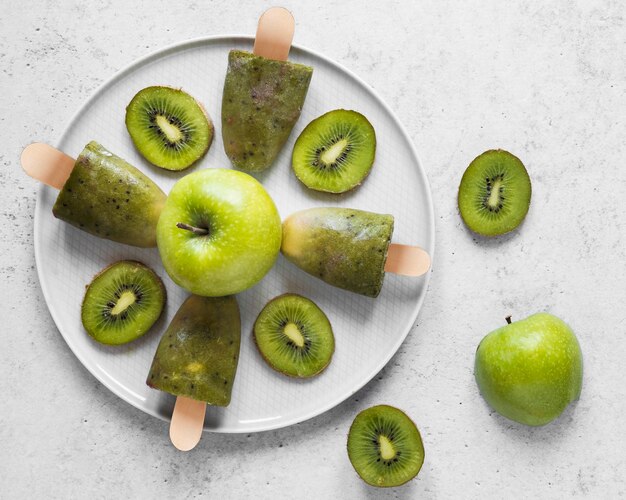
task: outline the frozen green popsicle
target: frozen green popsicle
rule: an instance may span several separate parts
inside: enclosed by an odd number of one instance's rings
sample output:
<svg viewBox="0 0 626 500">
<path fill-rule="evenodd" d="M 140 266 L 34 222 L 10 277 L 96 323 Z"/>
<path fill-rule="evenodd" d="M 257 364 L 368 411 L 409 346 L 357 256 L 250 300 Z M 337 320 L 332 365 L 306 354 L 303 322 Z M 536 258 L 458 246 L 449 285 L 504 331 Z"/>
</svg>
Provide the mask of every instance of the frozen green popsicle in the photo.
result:
<svg viewBox="0 0 626 500">
<path fill-rule="evenodd" d="M 229 404 L 239 356 L 241 329 L 239 308 L 234 296 L 214 298 L 192 295 L 181 306 L 160 341 L 146 382 L 149 386 L 178 396 L 182 396 L 220 406 L 225 406 Z"/>
<path fill-rule="evenodd" d="M 166 196 L 154 182 L 134 167 L 95 142 L 89 142 L 76 160 L 68 179 L 63 183 L 59 194 L 53 207 L 54 216 L 93 235 L 134 246 L 143 247 L 156 247 L 156 227 Z"/>
<path fill-rule="evenodd" d="M 224 87 L 222 105 L 222 132 L 225 151 L 234 166 L 249 172 L 258 172 L 266 169 L 271 165 L 287 140 L 292 129 L 300 115 L 312 75 L 313 69 L 307 66 L 290 62 L 270 59 L 239 50 L 232 50 L 229 54 L 228 67 Z"/>
<path fill-rule="evenodd" d="M 352 209 L 328 207 L 308 209 L 294 213 L 283 222 L 283 237 L 281 250 L 287 259 L 306 272 L 334 286 L 371 297 L 377 297 L 382 287 L 385 271 L 385 263 L 394 225 L 393 216 Z"/>
</svg>

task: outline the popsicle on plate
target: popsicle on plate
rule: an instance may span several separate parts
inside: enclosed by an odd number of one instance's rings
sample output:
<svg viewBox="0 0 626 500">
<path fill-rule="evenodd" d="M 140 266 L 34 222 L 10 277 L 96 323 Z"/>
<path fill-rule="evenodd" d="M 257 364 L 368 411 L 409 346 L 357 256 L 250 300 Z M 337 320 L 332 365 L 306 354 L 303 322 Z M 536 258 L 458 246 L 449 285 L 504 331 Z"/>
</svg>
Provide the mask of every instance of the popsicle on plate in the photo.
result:
<svg viewBox="0 0 626 500">
<path fill-rule="evenodd" d="M 385 265 L 394 225 L 394 219 L 392 215 L 379 214 L 355 209 L 329 207 L 308 209 L 294 213 L 283 222 L 283 237 L 281 250 L 285 257 L 301 269 L 334 286 L 371 297 L 377 297 L 382 287 L 385 271 Z"/>
<path fill-rule="evenodd" d="M 53 208 L 54 216 L 93 235 L 126 244 L 141 247 L 156 247 L 156 225 L 167 196 L 156 184 L 137 169 L 92 140 L 84 149 L 75 161 L 61 152 L 45 144 L 32 144 L 24 150 L 21 161 L 25 172 L 39 180 L 60 190 Z"/>
<path fill-rule="evenodd" d="M 225 406 L 229 405 L 239 357 L 241 330 L 239 308 L 234 296 L 214 298 L 192 295 L 181 306 L 160 341 L 146 382 L 149 386 L 178 396 L 182 396 L 214 405 Z"/>
<path fill-rule="evenodd" d="M 237 50 L 229 52 L 228 67 L 224 85 L 222 105 L 222 133 L 225 152 L 235 167 L 250 172 L 261 172 L 272 164 L 287 140 L 294 125 L 299 118 L 313 72 L 311 67 L 287 61 L 293 37 L 295 22 L 290 12 L 282 7 L 273 7 L 264 12 L 259 21 L 255 41 L 253 53 Z"/>
<path fill-rule="evenodd" d="M 225 151 L 234 166 L 245 171 L 256 172 L 264 170 L 271 165 L 287 140 L 294 125 L 299 118 L 313 72 L 311 67 L 286 61 L 273 60 L 240 50 L 234 50 L 229 53 L 228 67 L 224 87 L 222 105 L 222 132 Z"/>
</svg>

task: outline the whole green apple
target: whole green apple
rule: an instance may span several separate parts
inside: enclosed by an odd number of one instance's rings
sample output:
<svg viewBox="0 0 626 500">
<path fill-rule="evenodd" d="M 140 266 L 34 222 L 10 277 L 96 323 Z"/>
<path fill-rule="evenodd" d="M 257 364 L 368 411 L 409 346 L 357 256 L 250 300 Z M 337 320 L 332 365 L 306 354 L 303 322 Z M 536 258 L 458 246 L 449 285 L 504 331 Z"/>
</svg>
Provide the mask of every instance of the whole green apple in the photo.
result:
<svg viewBox="0 0 626 500">
<path fill-rule="evenodd" d="M 539 313 L 522 320 L 508 324 L 486 335 L 477 348 L 475 360 L 475 377 L 484 399 L 500 414 L 510 419 L 526 425 L 537 426 L 547 424 L 559 416 L 571 401 L 578 399 L 581 391 L 583 366 L 581 350 L 575 334 L 565 322 L 548 313 Z"/>
<path fill-rule="evenodd" d="M 224 296 L 240 292 L 259 282 L 273 265 L 280 249 L 282 232 L 280 216 L 272 200 L 261 184 L 251 176 L 242 172 L 226 169 L 205 169 L 186 176 L 179 180 L 171 190 L 157 224 L 157 244 L 165 269 L 175 283 L 195 294 L 205 296 Z"/>
</svg>

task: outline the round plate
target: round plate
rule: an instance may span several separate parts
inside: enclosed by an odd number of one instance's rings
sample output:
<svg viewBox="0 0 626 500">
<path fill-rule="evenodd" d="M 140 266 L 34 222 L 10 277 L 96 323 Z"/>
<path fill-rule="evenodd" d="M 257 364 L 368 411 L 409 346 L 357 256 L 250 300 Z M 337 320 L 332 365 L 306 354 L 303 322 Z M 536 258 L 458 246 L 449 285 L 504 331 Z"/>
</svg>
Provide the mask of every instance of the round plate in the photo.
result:
<svg viewBox="0 0 626 500">
<path fill-rule="evenodd" d="M 337 289 L 307 275 L 280 256 L 274 268 L 258 285 L 238 295 L 242 318 L 241 353 L 230 406 L 224 408 L 208 407 L 205 429 L 220 432 L 253 432 L 283 427 L 311 418 L 339 404 L 362 387 L 380 371 L 397 350 L 415 322 L 427 289 L 428 275 L 418 279 L 387 275 L 381 294 L 376 300 Z M 432 255 L 434 247 L 434 216 L 428 182 L 408 135 L 395 116 L 369 86 L 341 66 L 312 51 L 293 46 L 289 59 L 314 67 L 314 74 L 301 116 L 280 156 L 270 170 L 257 176 L 273 198 L 283 218 L 297 210 L 317 206 L 342 206 L 395 215 L 394 242 L 420 245 Z M 167 278 L 156 249 L 140 249 L 96 238 L 54 218 L 51 211 L 57 192 L 45 186 L 39 191 L 35 217 L 35 256 L 44 297 L 61 334 L 80 361 L 100 381 L 121 398 L 149 414 L 169 420 L 175 397 L 149 388 L 145 382 L 160 336 L 187 294 Z M 86 143 L 94 139 L 150 176 L 166 193 L 185 173 L 204 168 L 231 168 L 223 149 L 220 124 L 222 91 L 229 49 L 252 50 L 253 38 L 242 36 L 220 36 L 189 41 L 161 50 L 132 64 L 103 85 L 73 117 L 57 147 L 76 158 Z M 184 173 L 168 172 L 148 164 L 134 148 L 124 124 L 126 106 L 138 90 L 155 84 L 181 87 L 204 104 L 216 127 L 216 137 L 206 157 Z M 295 140 L 309 121 L 335 108 L 355 109 L 367 116 L 377 132 L 377 148 L 374 169 L 360 188 L 341 196 L 313 192 L 304 187 L 291 171 L 290 158 Z M 148 335 L 124 347 L 101 346 L 88 336 L 81 325 L 80 308 L 86 284 L 105 266 L 120 259 L 137 259 L 152 267 L 163 278 L 168 294 L 166 312 Z M 336 351 L 329 367 L 320 375 L 307 381 L 293 380 L 272 370 L 258 354 L 252 338 L 252 325 L 258 313 L 271 298 L 287 292 L 298 293 L 311 298 L 327 313 L 336 335 Z"/>
</svg>

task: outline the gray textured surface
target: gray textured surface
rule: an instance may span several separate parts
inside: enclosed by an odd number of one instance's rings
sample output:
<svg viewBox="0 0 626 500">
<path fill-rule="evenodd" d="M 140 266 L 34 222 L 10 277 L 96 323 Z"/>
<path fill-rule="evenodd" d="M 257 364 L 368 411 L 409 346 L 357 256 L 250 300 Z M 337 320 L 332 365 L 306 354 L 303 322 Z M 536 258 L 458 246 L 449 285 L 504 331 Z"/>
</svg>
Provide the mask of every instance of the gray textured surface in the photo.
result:
<svg viewBox="0 0 626 500">
<path fill-rule="evenodd" d="M 205 435 L 198 449 L 188 454 L 177 453 L 168 442 L 166 425 L 122 402 L 94 379 L 72 355 L 50 318 L 38 284 L 31 240 L 36 184 L 21 173 L 17 162 L 21 148 L 33 140 L 55 142 L 76 108 L 111 74 L 140 56 L 169 43 L 207 34 L 255 31 L 256 17 L 268 4 L 261 2 L 101 2 L 4 2 L 0 14 L 0 113 L 4 138 L 0 152 L 0 264 L 3 346 L 0 352 L 0 375 L 4 397 L 0 418 L 0 497 L 45 497 L 130 497 L 383 498 L 612 497 L 626 496 L 624 443 L 626 394 L 622 366 L 626 353 L 624 334 L 624 264 L 626 176 L 626 6 L 617 1 L 473 2 L 428 1 L 404 5 L 332 0 L 323 6 L 286 0 L 298 20 L 296 42 L 320 51 L 367 79 L 397 113 L 413 137 L 431 181 L 437 218 L 437 249 L 433 280 L 417 326 L 389 365 L 355 397 L 322 416 L 288 429 L 252 435 Z M 542 429 L 523 428 L 491 413 L 479 396 L 472 375 L 473 351 L 484 334 L 501 324 L 506 313 L 519 317 L 546 309 L 566 319 L 578 334 L 587 363 L 582 398 L 556 422 Z M 464 228 L 457 213 L 455 195 L 461 172 L 474 156 L 491 147 L 506 147 L 525 161 L 533 180 L 533 201 L 528 218 L 518 232 L 489 242 L 474 237 Z M 365 487 L 353 472 L 344 449 L 347 429 L 358 410 L 381 401 L 401 407 L 412 416 L 422 431 L 427 457 L 419 478 L 402 488 L 381 492 Z"/>
</svg>

